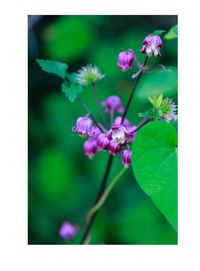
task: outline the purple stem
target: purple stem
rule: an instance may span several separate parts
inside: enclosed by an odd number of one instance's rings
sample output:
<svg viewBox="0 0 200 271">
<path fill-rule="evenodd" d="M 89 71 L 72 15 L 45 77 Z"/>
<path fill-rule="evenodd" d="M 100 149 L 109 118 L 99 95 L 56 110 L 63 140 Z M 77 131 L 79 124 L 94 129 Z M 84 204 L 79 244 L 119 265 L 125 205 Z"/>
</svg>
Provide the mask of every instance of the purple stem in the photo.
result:
<svg viewBox="0 0 200 271">
<path fill-rule="evenodd" d="M 125 110 L 122 117 L 121 124 L 123 124 L 123 122 L 127 113 L 128 110 L 131 102 L 132 100 L 133 95 L 137 85 L 141 77 L 141 74 L 142 76 L 144 70 L 142 68 L 140 72 L 140 73 L 136 79 L 132 87 L 129 97 L 127 104 L 125 108 Z M 144 62 L 142 67 L 144 68 L 147 64 L 148 58 L 149 60 L 148 56 L 147 56 Z"/>
</svg>

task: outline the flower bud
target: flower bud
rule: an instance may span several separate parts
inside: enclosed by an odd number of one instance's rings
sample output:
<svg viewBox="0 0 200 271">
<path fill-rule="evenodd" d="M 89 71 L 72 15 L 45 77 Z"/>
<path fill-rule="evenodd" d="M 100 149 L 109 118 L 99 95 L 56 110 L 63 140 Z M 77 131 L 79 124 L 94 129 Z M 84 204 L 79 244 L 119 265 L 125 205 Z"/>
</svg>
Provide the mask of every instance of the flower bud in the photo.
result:
<svg viewBox="0 0 200 271">
<path fill-rule="evenodd" d="M 132 49 L 130 49 L 124 52 L 120 52 L 118 56 L 118 62 L 117 64 L 119 68 L 123 71 L 125 71 L 132 68 L 133 66 L 133 62 L 135 58 L 135 57 L 134 53 Z"/>
<path fill-rule="evenodd" d="M 109 151 L 109 153 L 115 156 L 116 155 L 120 153 L 121 152 L 121 148 L 119 144 L 118 144 L 113 140 L 111 140 L 109 146 L 108 145 Z"/>
<path fill-rule="evenodd" d="M 63 222 L 60 228 L 59 232 L 59 236 L 65 240 L 70 240 L 77 234 L 78 230 L 78 226 L 76 225 L 74 225 L 69 222 L 65 221 L 66 222 Z"/>
<path fill-rule="evenodd" d="M 89 117 L 85 116 L 87 117 L 79 117 L 76 122 L 76 124 L 72 129 L 73 131 L 78 133 L 79 135 L 83 137 L 87 135 L 88 134 L 89 136 L 93 136 L 94 134 L 93 130 L 91 129 L 93 128 L 92 125 L 92 121 Z"/>
<path fill-rule="evenodd" d="M 92 137 L 90 138 L 86 141 L 85 142 L 83 146 L 84 147 L 85 155 L 89 157 L 91 159 L 93 158 L 97 151 L 97 142 L 96 138 L 92 138 Z"/>
<path fill-rule="evenodd" d="M 142 45 L 141 51 L 143 54 L 147 54 L 148 57 L 151 57 L 153 55 L 156 57 L 161 55 L 160 53 L 160 49 L 162 46 L 162 41 L 159 35 L 155 35 L 151 34 L 146 37 L 145 38 L 143 42 L 143 47 Z"/>
<path fill-rule="evenodd" d="M 99 150 L 105 150 L 108 146 L 110 142 L 106 134 L 102 133 L 97 137 L 97 146 Z"/>
<path fill-rule="evenodd" d="M 132 154 L 131 150 L 127 149 L 123 151 L 122 154 L 122 164 L 126 167 L 128 168 L 131 164 L 131 158 Z"/>
<path fill-rule="evenodd" d="M 123 113 L 124 111 L 124 109 L 121 103 L 121 99 L 117 96 L 109 96 L 106 100 L 102 102 L 103 106 L 105 107 L 105 111 L 109 114 L 111 115 L 115 112 Z"/>
</svg>

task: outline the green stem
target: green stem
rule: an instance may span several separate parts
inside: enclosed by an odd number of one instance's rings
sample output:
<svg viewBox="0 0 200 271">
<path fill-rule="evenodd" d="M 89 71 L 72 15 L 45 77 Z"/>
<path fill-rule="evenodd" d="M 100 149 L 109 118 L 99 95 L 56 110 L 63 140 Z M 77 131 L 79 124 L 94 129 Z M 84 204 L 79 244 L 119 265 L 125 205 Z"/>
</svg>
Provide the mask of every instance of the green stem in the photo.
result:
<svg viewBox="0 0 200 271">
<path fill-rule="evenodd" d="M 114 156 L 113 155 L 109 155 L 109 157 L 106 168 L 101 184 L 100 188 L 98 193 L 94 204 L 96 204 L 98 202 L 105 190 L 106 185 L 107 181 L 109 175 L 113 160 Z M 97 214 L 97 212 L 92 215 L 87 223 L 82 240 L 81 239 L 81 244 L 88 244 L 89 237 L 91 228 L 95 220 L 95 218 Z"/>
<path fill-rule="evenodd" d="M 127 168 L 124 167 L 115 177 L 111 182 L 107 188 L 104 192 L 99 200 L 95 205 L 88 213 L 87 217 L 87 221 L 89 221 L 94 214 L 100 209 L 106 200 L 108 196 L 120 178 L 125 172 Z"/>
</svg>

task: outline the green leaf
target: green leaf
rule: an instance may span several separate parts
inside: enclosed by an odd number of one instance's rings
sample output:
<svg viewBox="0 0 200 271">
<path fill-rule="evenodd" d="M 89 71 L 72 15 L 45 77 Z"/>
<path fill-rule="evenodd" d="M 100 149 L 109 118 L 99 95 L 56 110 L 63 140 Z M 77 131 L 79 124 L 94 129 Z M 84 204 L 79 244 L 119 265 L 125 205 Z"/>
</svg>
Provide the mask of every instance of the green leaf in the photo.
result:
<svg viewBox="0 0 200 271">
<path fill-rule="evenodd" d="M 38 59 L 36 60 L 37 62 L 43 71 L 44 70 L 46 72 L 54 74 L 62 78 L 63 79 L 64 79 L 66 75 L 66 71 L 68 67 L 69 66 L 65 63 L 63 63 L 55 61 L 49 60 Z"/>
<path fill-rule="evenodd" d="M 165 30 L 157 30 L 152 33 L 154 35 L 160 35 L 165 32 L 167 31 Z"/>
<path fill-rule="evenodd" d="M 162 93 L 164 97 L 171 96 L 175 96 L 177 92 L 177 68 L 173 66 L 168 66 L 165 68 L 169 71 L 165 71 L 159 72 L 158 70 L 154 70 L 152 71 L 148 74 L 144 74 L 142 78 L 142 79 L 138 85 L 134 95 L 135 98 L 138 102 L 143 103 L 147 102 L 148 96 L 154 96 L 159 95 Z"/>
<path fill-rule="evenodd" d="M 145 112 L 143 113 L 139 113 L 138 116 L 142 118 L 147 117 L 152 117 L 153 115 L 153 109 L 151 108 L 149 109 Z"/>
<path fill-rule="evenodd" d="M 62 93 L 63 91 L 68 98 L 69 98 L 70 102 L 75 102 L 73 101 L 77 98 L 78 94 L 82 92 L 82 90 L 83 90 L 81 85 L 75 84 L 70 84 L 65 82 L 64 84 L 63 82 L 61 89 L 62 89 Z"/>
<path fill-rule="evenodd" d="M 168 40 L 178 38 L 178 26 L 176 25 L 172 27 L 164 37 L 164 38 Z"/>
<path fill-rule="evenodd" d="M 132 147 L 133 155 L 133 160 L 132 165 L 135 176 L 139 184 L 146 194 L 148 194 L 158 208 L 177 232 L 177 136 L 176 129 L 170 124 L 166 123 L 163 121 L 156 121 L 148 124 L 142 128 L 138 133 Z"/>
</svg>

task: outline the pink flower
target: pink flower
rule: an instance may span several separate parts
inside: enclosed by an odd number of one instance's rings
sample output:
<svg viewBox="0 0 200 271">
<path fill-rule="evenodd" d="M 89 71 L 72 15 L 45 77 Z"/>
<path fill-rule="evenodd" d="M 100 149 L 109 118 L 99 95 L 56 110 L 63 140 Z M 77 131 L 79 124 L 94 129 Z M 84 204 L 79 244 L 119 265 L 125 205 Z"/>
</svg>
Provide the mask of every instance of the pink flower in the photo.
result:
<svg viewBox="0 0 200 271">
<path fill-rule="evenodd" d="M 114 125 L 120 125 L 122 120 L 122 118 L 123 117 L 119 116 L 115 118 L 113 124 Z M 123 123 L 122 123 L 124 127 L 129 126 L 130 125 L 130 121 L 129 123 L 128 119 L 125 118 L 123 121 Z"/>
<path fill-rule="evenodd" d="M 134 132 L 136 128 L 137 127 L 130 124 L 126 126 L 125 126 L 121 124 L 116 124 L 118 125 L 113 125 L 111 130 L 110 130 L 108 134 L 108 138 L 111 140 L 112 138 L 117 144 L 121 144 L 124 145 L 131 142 L 135 139 L 136 133 L 137 132 Z"/>
<path fill-rule="evenodd" d="M 161 55 L 160 53 L 160 49 L 162 46 L 162 41 L 160 37 L 161 36 L 151 34 L 146 37 L 145 38 L 143 42 L 143 47 L 142 45 L 141 51 L 143 54 L 147 54 L 148 57 L 151 57 L 153 55 L 156 57 Z"/>
<path fill-rule="evenodd" d="M 74 225 L 67 221 L 66 221 L 64 222 L 63 222 L 60 228 L 59 232 L 59 236 L 65 240 L 70 240 L 77 234 L 78 230 L 79 229 L 77 225 Z"/>
<path fill-rule="evenodd" d="M 85 155 L 87 156 L 91 159 L 93 158 L 97 151 L 97 139 L 94 137 L 89 138 L 87 141 L 84 142 L 83 148 L 84 146 Z"/>
<path fill-rule="evenodd" d="M 105 150 L 108 146 L 110 142 L 110 141 L 107 136 L 106 134 L 102 133 L 98 135 L 97 140 L 97 145 L 99 150 Z"/>
<path fill-rule="evenodd" d="M 124 52 L 120 52 L 118 56 L 118 64 L 117 64 L 119 68 L 123 71 L 125 71 L 132 68 L 133 66 L 133 62 L 135 58 L 135 57 L 134 53 L 132 49 L 130 49 Z"/>
<path fill-rule="evenodd" d="M 121 146 L 118 144 L 113 140 L 111 140 L 108 147 L 109 149 L 109 153 L 115 156 L 116 155 L 120 153 L 121 151 Z"/>
<path fill-rule="evenodd" d="M 125 167 L 129 167 L 131 164 L 132 159 L 131 161 L 131 159 L 132 153 L 130 149 L 127 149 L 123 151 L 122 154 L 122 163 Z"/>
<path fill-rule="evenodd" d="M 92 125 L 92 121 L 89 117 L 85 116 L 86 117 L 79 117 L 76 122 L 76 125 L 71 129 L 76 132 L 81 136 L 83 136 L 83 137 L 87 135 L 92 136 L 94 135 L 94 133 L 92 129 L 93 128 Z"/>
<path fill-rule="evenodd" d="M 124 109 L 121 103 L 121 99 L 117 96 L 109 96 L 106 100 L 102 102 L 103 106 L 105 107 L 105 111 L 109 114 L 111 115 L 115 112 L 123 113 L 124 111 Z"/>
</svg>

